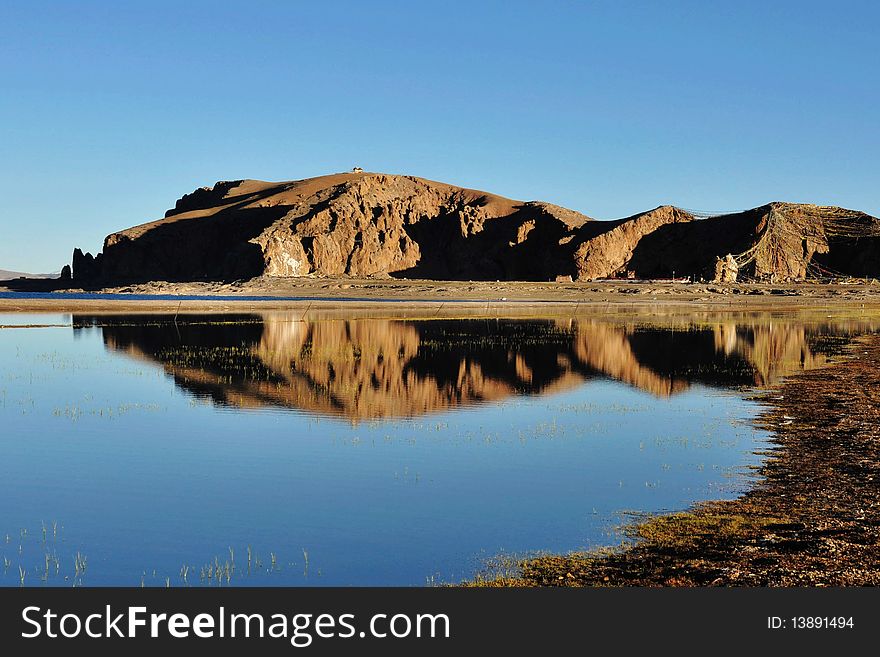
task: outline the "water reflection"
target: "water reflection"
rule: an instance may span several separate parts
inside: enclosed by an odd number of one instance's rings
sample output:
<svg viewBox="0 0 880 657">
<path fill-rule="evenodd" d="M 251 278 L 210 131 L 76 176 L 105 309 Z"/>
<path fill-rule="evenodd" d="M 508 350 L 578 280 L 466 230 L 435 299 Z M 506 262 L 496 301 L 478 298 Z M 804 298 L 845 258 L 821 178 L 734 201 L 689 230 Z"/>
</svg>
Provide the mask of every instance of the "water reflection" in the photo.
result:
<svg viewBox="0 0 880 657">
<path fill-rule="evenodd" d="M 544 320 L 479 319 L 447 320 L 356 319 L 303 321 L 299 314 L 273 312 L 230 316 L 150 316 L 148 320 L 134 316 L 73 316 L 75 331 L 96 327 L 107 348 L 161 364 L 179 387 L 219 404 L 243 408 L 282 407 L 355 419 L 407 417 L 520 395 L 538 395 L 571 388 L 597 376 L 615 379 L 660 397 L 672 396 L 698 383 L 719 388 L 770 384 L 793 372 L 823 365 L 848 335 L 875 329 L 870 323 L 856 322 L 808 324 L 765 319 L 659 326 L 588 319 Z"/>
<path fill-rule="evenodd" d="M 588 317 L 558 319 L 320 318 L 314 308 L 307 322 L 301 312 L 200 315 L 74 316 L 74 329 L 17 328 L 0 331 L 0 532 L 17 537 L 0 547 L 0 585 L 19 586 L 21 572 L 27 572 L 26 585 L 70 585 L 46 559 L 55 546 L 52 521 L 59 521 L 58 559 L 71 568 L 78 551 L 89 559 L 84 585 L 195 585 L 201 566 L 234 558 L 242 565 L 251 547 L 265 566 L 253 576 L 243 567 L 223 585 L 412 585 L 470 577 L 493 555 L 567 551 L 619 543 L 613 531 L 623 511 L 676 511 L 702 500 L 731 498 L 750 483 L 744 474 L 760 464 L 769 432 L 750 423 L 759 409 L 740 395 L 710 389 L 768 384 L 789 373 L 823 364 L 854 333 L 873 330 L 871 323 L 758 315 Z M 194 395 L 214 403 L 195 404 Z"/>
</svg>

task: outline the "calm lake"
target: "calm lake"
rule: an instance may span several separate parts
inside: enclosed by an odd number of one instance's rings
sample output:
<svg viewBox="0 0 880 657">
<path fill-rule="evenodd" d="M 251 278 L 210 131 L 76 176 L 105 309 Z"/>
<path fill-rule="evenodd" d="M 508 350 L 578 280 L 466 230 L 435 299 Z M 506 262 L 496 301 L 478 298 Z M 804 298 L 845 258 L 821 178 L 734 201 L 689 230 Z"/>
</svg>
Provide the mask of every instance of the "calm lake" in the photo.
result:
<svg viewBox="0 0 880 657">
<path fill-rule="evenodd" d="M 644 319 L 302 319 L 302 311 L 226 315 L 141 315 L 0 314 L 0 584 L 7 586 L 138 585 L 417 585 L 460 581 L 507 557 L 545 552 L 567 552 L 621 543 L 620 526 L 637 514 L 684 509 L 696 501 L 734 497 L 747 486 L 769 435 L 751 423 L 761 409 L 750 397 L 755 388 L 835 358 L 849 337 L 875 328 L 853 320 L 808 321 L 759 315 L 730 319 L 678 320 L 673 324 Z"/>
</svg>

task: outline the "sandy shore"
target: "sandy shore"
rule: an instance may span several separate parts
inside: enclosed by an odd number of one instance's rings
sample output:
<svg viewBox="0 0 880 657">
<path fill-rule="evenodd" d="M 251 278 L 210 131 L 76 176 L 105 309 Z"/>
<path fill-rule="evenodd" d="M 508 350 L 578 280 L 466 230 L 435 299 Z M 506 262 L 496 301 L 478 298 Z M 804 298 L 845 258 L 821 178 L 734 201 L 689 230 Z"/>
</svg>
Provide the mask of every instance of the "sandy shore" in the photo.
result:
<svg viewBox="0 0 880 657">
<path fill-rule="evenodd" d="M 578 283 L 490 282 L 302 278 L 298 279 L 260 279 L 231 283 L 156 283 L 86 290 L 79 288 L 60 288 L 55 281 L 18 281 L 0 282 L 0 293 L 50 295 L 39 298 L 0 298 L 0 311 L 113 312 L 160 312 L 189 311 L 212 312 L 306 308 L 422 309 L 446 313 L 453 310 L 487 314 L 605 311 L 612 313 L 659 308 L 674 310 L 745 308 L 765 310 L 812 308 L 880 308 L 880 283 L 863 281 L 829 284 L 803 283 L 782 284 L 748 283 L 731 285 L 638 281 L 611 281 Z M 167 299 L 137 300 L 134 295 L 204 296 L 216 298 L 203 300 Z M 63 294 L 98 293 L 120 295 L 117 299 L 69 299 Z M 253 299 L 247 297 L 283 297 L 275 300 Z"/>
</svg>

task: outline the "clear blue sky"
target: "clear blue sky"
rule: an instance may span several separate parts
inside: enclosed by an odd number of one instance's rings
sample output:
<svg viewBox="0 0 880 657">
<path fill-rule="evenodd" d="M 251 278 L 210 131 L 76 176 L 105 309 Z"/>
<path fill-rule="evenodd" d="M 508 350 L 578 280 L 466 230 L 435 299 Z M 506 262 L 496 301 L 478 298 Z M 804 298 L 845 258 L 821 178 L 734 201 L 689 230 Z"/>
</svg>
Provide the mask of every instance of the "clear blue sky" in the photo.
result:
<svg viewBox="0 0 880 657">
<path fill-rule="evenodd" d="M 430 2 L 33 2 L 0 5 L 0 268 L 38 272 L 60 270 L 75 245 L 96 252 L 108 232 L 160 217 L 181 194 L 226 178 L 297 179 L 360 166 L 368 170 L 412 174 L 523 199 L 545 199 L 602 219 L 621 217 L 665 203 L 706 210 L 738 210 L 778 199 L 844 205 L 880 215 L 880 8 L 873 2 Z"/>
</svg>

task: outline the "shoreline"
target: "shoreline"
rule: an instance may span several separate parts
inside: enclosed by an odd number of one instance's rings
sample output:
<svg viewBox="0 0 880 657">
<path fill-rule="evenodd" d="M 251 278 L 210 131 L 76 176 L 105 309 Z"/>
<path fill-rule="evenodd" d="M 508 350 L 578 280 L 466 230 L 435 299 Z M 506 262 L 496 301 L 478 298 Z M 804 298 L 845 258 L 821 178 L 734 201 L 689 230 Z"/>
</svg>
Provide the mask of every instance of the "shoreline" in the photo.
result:
<svg viewBox="0 0 880 657">
<path fill-rule="evenodd" d="M 880 310 L 880 285 L 873 281 L 826 283 L 747 283 L 725 284 L 617 280 L 573 283 L 440 281 L 352 279 L 260 279 L 231 283 L 148 283 L 128 286 L 87 289 L 60 286 L 60 281 L 25 280 L 0 282 L 0 312 L 176 312 L 237 312 L 253 310 L 306 309 L 388 310 L 393 309 L 436 311 L 461 310 L 490 316 L 520 312 L 539 313 L 605 312 L 612 314 L 661 310 L 665 312 L 813 310 L 849 308 L 870 311 Z M 66 295 L 86 295 L 83 299 Z M 114 295 L 110 298 L 90 295 Z"/>
<path fill-rule="evenodd" d="M 464 585 L 489 586 L 686 586 L 863 586 L 880 584 L 880 499 L 876 494 L 880 473 L 880 400 L 870 392 L 880 385 L 880 336 L 870 335 L 854 339 L 840 362 L 791 376 L 778 385 L 759 392 L 754 398 L 767 407 L 756 420 L 759 427 L 773 429 L 767 460 L 759 470 L 757 482 L 735 500 L 702 502 L 683 512 L 655 515 L 624 529 L 633 542 L 612 550 L 528 558 L 518 562 L 518 575 L 480 578 Z"/>
<path fill-rule="evenodd" d="M 826 367 L 798 373 L 771 387 L 751 393 L 765 408 L 756 420 L 759 427 L 773 429 L 767 459 L 759 469 L 757 481 L 736 500 L 703 502 L 684 512 L 653 516 L 624 529 L 633 541 L 616 549 L 565 555 L 547 555 L 520 560 L 517 575 L 479 578 L 464 585 L 493 586 L 806 586 L 880 584 L 880 501 L 875 494 L 880 475 L 880 399 L 870 396 L 880 385 L 880 335 L 866 334 L 851 341 L 844 356 Z M 369 282 L 360 288 L 322 281 L 323 295 L 315 288 L 296 288 L 298 297 L 307 289 L 317 296 L 308 299 L 136 300 L 125 297 L 134 294 L 235 294 L 211 285 L 182 287 L 152 284 L 145 287 L 101 290 L 123 296 L 118 299 L 0 299 L 0 313 L 41 313 L 64 312 L 93 314 L 152 313 L 288 313 L 291 321 L 376 317 L 400 319 L 499 318 L 591 318 L 624 322 L 699 322 L 759 315 L 821 322 L 880 319 L 880 290 L 875 284 L 839 285 L 799 284 L 783 288 L 757 284 L 726 286 L 708 296 L 683 283 L 618 282 L 605 288 L 594 284 L 531 284 L 413 283 L 405 294 L 388 298 L 396 284 Z M 238 288 L 238 297 L 271 291 L 249 285 Z M 463 292 L 474 295 L 492 292 L 496 298 L 451 298 Z M 450 298 L 418 298 L 424 292 L 447 294 Z M 272 296 L 291 290 L 275 286 Z M 373 296 L 353 298 L 367 289 Z M 526 295 L 529 290 L 543 293 L 542 297 Z"/>
</svg>

